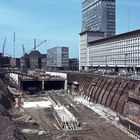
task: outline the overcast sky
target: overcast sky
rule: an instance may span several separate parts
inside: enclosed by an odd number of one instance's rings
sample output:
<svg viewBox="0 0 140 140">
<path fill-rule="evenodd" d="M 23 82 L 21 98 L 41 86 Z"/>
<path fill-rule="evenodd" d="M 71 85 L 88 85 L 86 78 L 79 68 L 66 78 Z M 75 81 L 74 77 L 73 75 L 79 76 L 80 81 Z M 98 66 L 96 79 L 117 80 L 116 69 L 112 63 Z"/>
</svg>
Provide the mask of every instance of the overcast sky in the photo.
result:
<svg viewBox="0 0 140 140">
<path fill-rule="evenodd" d="M 43 44 L 39 49 L 40 51 L 45 53 L 47 50 L 47 48 L 58 46 L 66 46 L 70 48 L 70 57 L 78 57 L 79 53 L 79 33 L 81 29 L 81 4 L 82 0 L 0 0 L 0 52 L 2 47 L 4 40 L 5 35 L 7 38 L 6 48 L 5 49 L 6 53 L 13 55 L 13 32 L 16 32 L 16 57 L 20 57 L 22 54 L 22 49 L 21 45 L 24 44 L 27 51 L 33 48 L 33 38 L 37 38 L 38 45 L 41 41 L 47 40 L 47 44 Z M 117 6 L 116 10 L 117 16 L 116 15 L 117 22 L 116 27 L 117 25 L 117 33 L 127 32 L 129 27 L 129 30 L 140 29 L 140 15 L 139 17 L 140 9 L 140 0 L 117 0 Z M 128 27 L 128 20 L 130 25 Z M 129 14 L 129 21 L 128 19 Z"/>
</svg>

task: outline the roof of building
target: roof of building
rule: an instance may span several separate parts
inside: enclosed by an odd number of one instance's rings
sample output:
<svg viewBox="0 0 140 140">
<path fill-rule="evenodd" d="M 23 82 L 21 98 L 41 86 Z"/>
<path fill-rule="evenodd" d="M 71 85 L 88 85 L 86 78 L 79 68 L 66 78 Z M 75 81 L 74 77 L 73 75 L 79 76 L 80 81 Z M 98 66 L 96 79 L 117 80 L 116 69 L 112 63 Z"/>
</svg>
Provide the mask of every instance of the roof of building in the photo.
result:
<svg viewBox="0 0 140 140">
<path fill-rule="evenodd" d="M 138 30 L 135 30 L 128 32 L 116 35 L 114 35 L 114 36 L 101 39 L 90 42 L 87 43 L 92 44 L 96 44 L 110 41 L 115 40 L 119 40 L 121 38 L 127 38 L 125 37 L 129 38 L 128 37 L 136 36 L 140 36 L 140 29 L 136 29 Z"/>
<path fill-rule="evenodd" d="M 94 31 L 86 30 L 78 34 L 83 35 L 89 33 L 102 33 L 103 34 L 105 32 L 101 31 Z"/>
<path fill-rule="evenodd" d="M 46 58 L 47 56 L 47 54 L 42 54 L 42 58 Z"/>
<path fill-rule="evenodd" d="M 77 60 L 75 61 L 79 60 L 78 61 L 80 60 L 77 58 L 69 58 L 69 60 Z"/>
<path fill-rule="evenodd" d="M 60 48 L 68 48 L 70 47 L 61 46 L 58 46 L 54 47 L 47 49 L 49 50 Z"/>
</svg>

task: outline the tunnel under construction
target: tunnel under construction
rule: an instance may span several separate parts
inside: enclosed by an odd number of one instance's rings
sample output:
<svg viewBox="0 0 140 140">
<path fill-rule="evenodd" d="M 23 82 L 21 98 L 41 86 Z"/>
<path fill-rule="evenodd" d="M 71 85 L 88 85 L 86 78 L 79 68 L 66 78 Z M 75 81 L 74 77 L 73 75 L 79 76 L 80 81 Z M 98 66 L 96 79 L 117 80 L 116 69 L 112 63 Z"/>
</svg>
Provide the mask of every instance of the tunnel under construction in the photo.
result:
<svg viewBox="0 0 140 140">
<path fill-rule="evenodd" d="M 69 72 L 67 73 L 31 71 L 24 73 L 16 71 L 12 71 L 5 73 L 1 74 L 1 85 L 3 84 L 5 88 L 1 87 L 1 91 L 8 91 L 3 93 L 0 99 L 0 103 L 7 109 L 12 108 L 17 111 L 13 111 L 11 115 L 11 120 L 14 121 L 21 132 L 28 140 L 34 139 L 35 140 L 44 140 L 48 139 L 53 140 L 59 139 L 57 140 L 91 140 L 98 139 L 111 140 L 115 138 L 117 140 L 123 139 L 125 140 L 140 139 L 140 81 L 123 78 L 108 76 L 103 76 L 95 74 L 87 73 L 80 73 Z M 5 126 L 4 130 L 7 131 L 8 125 L 5 120 Z M 5 107 L 8 105 L 8 108 Z"/>
<path fill-rule="evenodd" d="M 42 81 L 36 81 L 38 80 L 34 81 L 36 80 L 32 81 L 28 81 L 24 80 L 26 81 L 20 81 L 20 87 L 25 91 L 27 91 L 31 93 L 34 92 L 38 92 L 44 90 L 44 91 L 53 90 L 57 90 L 64 89 L 65 81 L 63 80 L 56 80 Z"/>
<path fill-rule="evenodd" d="M 35 93 L 43 91 L 56 90 L 65 89 L 66 91 L 67 87 L 67 81 L 66 74 L 62 74 L 58 73 L 59 76 L 57 76 L 57 73 L 46 74 L 41 74 L 43 75 L 36 73 L 35 74 L 32 70 L 32 72 L 29 73 L 31 73 L 30 77 L 16 74 L 11 74 L 11 78 L 14 79 L 15 82 L 21 89 L 30 93 Z M 54 75 L 56 74 L 56 76 Z"/>
</svg>

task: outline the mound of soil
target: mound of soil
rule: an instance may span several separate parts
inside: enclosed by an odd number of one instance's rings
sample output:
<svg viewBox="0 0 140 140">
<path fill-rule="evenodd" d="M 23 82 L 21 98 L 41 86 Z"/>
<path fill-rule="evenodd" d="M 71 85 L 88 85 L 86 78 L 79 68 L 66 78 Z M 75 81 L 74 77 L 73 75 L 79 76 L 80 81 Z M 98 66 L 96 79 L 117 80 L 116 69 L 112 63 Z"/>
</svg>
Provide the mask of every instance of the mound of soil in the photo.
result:
<svg viewBox="0 0 140 140">
<path fill-rule="evenodd" d="M 11 100 L 9 96 L 4 91 L 0 90 L 0 140 L 26 140 L 26 139 L 23 135 L 15 125 L 12 120 L 11 117 L 8 112 L 8 108 L 9 110 L 11 106 Z"/>
</svg>

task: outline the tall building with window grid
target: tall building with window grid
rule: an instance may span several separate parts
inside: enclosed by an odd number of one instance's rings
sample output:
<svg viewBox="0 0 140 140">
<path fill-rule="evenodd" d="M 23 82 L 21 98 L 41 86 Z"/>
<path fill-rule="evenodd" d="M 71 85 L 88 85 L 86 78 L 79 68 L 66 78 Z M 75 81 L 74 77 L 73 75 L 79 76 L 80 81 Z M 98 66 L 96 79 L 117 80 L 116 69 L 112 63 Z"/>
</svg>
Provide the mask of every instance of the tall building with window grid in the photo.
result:
<svg viewBox="0 0 140 140">
<path fill-rule="evenodd" d="M 82 4 L 82 32 L 87 31 L 99 31 L 104 32 L 104 36 L 107 37 L 109 37 L 115 35 L 116 29 L 115 14 L 116 16 L 115 8 L 116 10 L 116 4 L 115 0 L 84 0 Z"/>
<path fill-rule="evenodd" d="M 61 47 L 56 47 L 48 49 L 47 52 L 47 68 L 51 70 L 51 69 L 56 70 L 67 70 L 69 66 L 69 48 L 67 47 L 59 46 Z"/>
</svg>

